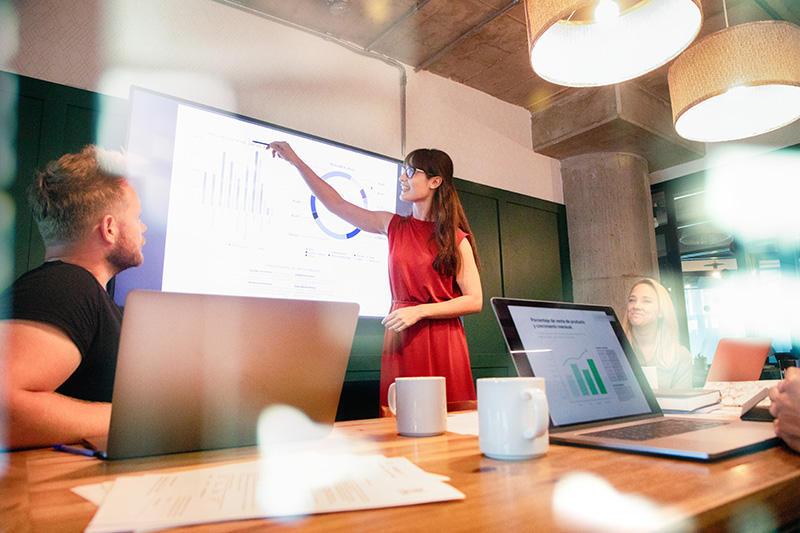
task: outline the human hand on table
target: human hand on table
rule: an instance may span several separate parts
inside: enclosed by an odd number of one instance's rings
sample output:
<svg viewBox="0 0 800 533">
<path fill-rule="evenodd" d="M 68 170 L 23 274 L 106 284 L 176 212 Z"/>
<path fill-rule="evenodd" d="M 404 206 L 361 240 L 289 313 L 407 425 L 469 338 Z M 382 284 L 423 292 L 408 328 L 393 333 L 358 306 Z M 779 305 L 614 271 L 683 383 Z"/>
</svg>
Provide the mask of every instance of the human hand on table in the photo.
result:
<svg viewBox="0 0 800 533">
<path fill-rule="evenodd" d="M 775 386 L 771 388 L 769 396 L 771 401 L 770 412 L 775 418 L 773 423 L 776 435 L 785 441 L 787 445 L 796 451 L 800 452 L 800 368 L 791 367 L 787 369 L 784 379 Z"/>
</svg>

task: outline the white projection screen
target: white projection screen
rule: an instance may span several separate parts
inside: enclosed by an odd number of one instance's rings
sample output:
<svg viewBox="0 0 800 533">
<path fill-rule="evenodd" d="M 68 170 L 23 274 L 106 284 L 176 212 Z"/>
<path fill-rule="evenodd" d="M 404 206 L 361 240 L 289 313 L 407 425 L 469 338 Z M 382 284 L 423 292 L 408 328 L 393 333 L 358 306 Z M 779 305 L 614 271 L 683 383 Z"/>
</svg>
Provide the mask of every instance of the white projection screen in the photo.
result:
<svg viewBox="0 0 800 533">
<path fill-rule="evenodd" d="M 391 306 L 387 270 L 387 238 L 361 231 L 330 213 L 311 193 L 294 166 L 272 156 L 266 145 L 274 140 L 287 140 L 304 161 L 348 200 L 369 209 L 408 213 L 411 207 L 398 199 L 400 161 L 228 112 L 135 87 L 131 89 L 127 152 L 130 178 L 143 203 L 141 219 L 147 226 L 143 265 L 118 274 L 114 289 L 116 303 L 123 305 L 128 291 L 139 288 L 175 292 L 359 302 L 362 317 L 383 317 Z"/>
</svg>

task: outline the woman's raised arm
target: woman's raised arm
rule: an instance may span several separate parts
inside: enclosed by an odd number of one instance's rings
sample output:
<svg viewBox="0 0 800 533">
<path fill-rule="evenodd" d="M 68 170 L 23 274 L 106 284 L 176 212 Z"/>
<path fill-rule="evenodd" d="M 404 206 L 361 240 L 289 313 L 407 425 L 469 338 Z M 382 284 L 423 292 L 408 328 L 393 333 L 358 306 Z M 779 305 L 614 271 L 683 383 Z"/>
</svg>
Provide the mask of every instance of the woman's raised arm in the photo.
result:
<svg viewBox="0 0 800 533">
<path fill-rule="evenodd" d="M 280 141 L 269 143 L 268 148 L 272 150 L 273 157 L 277 156 L 295 166 L 312 192 L 323 204 L 328 210 L 354 226 L 364 231 L 372 233 L 387 234 L 388 226 L 393 214 L 387 211 L 372 211 L 353 204 L 342 198 L 336 190 L 322 179 L 303 161 L 297 155 L 287 142 Z"/>
</svg>

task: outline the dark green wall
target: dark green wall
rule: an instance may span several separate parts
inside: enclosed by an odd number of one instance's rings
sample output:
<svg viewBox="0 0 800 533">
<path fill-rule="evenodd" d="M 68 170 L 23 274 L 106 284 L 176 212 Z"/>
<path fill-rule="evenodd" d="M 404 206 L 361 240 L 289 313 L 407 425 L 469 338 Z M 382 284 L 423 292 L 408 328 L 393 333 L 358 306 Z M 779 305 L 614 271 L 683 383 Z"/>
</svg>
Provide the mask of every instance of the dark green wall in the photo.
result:
<svg viewBox="0 0 800 533">
<path fill-rule="evenodd" d="M 514 375 L 514 369 L 489 301 L 494 296 L 572 301 L 572 292 L 566 224 L 566 212 L 563 205 L 457 179 L 456 184 L 476 241 L 480 258 L 484 303 L 482 312 L 464 318 L 474 378 Z M 17 175 L 10 191 L 17 206 L 15 256 L 15 277 L 42 263 L 43 245 L 28 210 L 25 192 L 34 170 L 65 153 L 76 152 L 86 144 L 95 143 L 114 149 L 124 146 L 127 126 L 127 101 L 39 80 L 0 73 L 13 82 L 0 84 L 0 88 L 19 83 L 17 151 Z M 356 332 L 338 416 L 341 420 L 378 416 L 378 381 L 384 328 L 378 319 L 360 319 Z M 104 127 L 97 126 L 102 115 Z"/>
<path fill-rule="evenodd" d="M 28 186 L 35 170 L 41 168 L 48 162 L 64 154 L 78 152 L 84 145 L 98 142 L 111 149 L 118 149 L 126 145 L 127 117 L 127 101 L 65 86 L 1 72 L 3 79 L 0 88 L 4 100 L 9 95 L 9 91 L 17 86 L 16 176 L 9 189 L 16 207 L 14 255 L 15 259 L 14 278 L 43 262 L 44 247 L 29 211 L 26 198 Z M 108 126 L 100 135 L 97 130 L 101 111 Z"/>
</svg>

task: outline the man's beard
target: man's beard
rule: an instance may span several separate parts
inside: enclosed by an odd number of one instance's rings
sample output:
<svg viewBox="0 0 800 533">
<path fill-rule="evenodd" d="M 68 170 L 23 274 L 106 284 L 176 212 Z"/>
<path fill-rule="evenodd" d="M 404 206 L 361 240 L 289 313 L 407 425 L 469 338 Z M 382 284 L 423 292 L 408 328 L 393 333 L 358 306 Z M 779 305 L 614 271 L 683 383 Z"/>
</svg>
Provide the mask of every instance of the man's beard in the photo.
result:
<svg viewBox="0 0 800 533">
<path fill-rule="evenodd" d="M 124 238 L 117 242 L 107 256 L 107 262 L 119 273 L 129 268 L 141 266 L 143 260 L 143 256 L 140 247 L 135 246 L 129 239 Z"/>
</svg>

